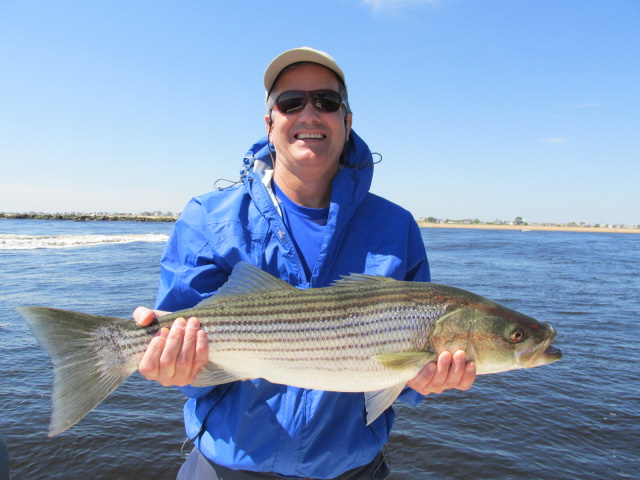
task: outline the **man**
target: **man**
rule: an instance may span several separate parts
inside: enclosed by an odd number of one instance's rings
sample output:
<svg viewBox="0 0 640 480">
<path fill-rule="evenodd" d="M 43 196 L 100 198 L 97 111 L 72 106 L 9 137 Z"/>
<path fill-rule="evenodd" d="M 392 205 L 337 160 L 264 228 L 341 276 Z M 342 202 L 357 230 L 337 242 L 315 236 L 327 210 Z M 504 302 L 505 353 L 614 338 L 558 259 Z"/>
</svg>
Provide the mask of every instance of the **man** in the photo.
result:
<svg viewBox="0 0 640 480">
<path fill-rule="evenodd" d="M 368 192 L 374 167 L 369 147 L 353 132 L 344 74 L 333 58 L 325 53 L 307 47 L 286 51 L 271 62 L 264 75 L 268 111 L 265 117 L 267 137 L 254 144 L 246 155 L 241 184 L 191 199 L 176 224 L 161 261 L 161 282 L 155 312 L 140 307 L 133 315 L 138 323 L 148 325 L 159 311 L 171 311 L 191 307 L 212 294 L 225 282 L 237 261 L 247 261 L 299 288 L 324 287 L 344 275 L 355 272 L 393 277 L 399 280 L 430 281 L 429 267 L 418 226 L 407 211 Z M 368 427 L 364 419 L 364 394 L 325 392 L 272 384 L 260 379 L 204 388 L 189 386 L 207 360 L 207 339 L 196 318 L 176 320 L 170 331 L 164 329 L 153 339 L 138 367 L 144 377 L 177 387 L 189 398 L 184 408 L 187 433 L 196 446 L 177 478 L 243 479 L 292 477 L 297 478 L 384 479 L 389 475 L 382 452 L 395 418 L 391 407 Z M 467 390 L 475 379 L 475 367 L 461 351 L 441 354 L 437 363 L 428 364 L 398 398 L 415 405 L 426 395 L 452 388 Z"/>
</svg>

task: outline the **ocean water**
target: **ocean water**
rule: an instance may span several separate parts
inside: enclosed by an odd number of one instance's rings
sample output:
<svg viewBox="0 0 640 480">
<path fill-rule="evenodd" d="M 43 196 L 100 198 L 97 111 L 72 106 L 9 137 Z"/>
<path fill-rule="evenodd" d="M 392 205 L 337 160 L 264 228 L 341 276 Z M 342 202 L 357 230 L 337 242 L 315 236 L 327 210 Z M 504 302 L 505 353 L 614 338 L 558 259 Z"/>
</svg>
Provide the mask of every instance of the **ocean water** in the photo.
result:
<svg viewBox="0 0 640 480">
<path fill-rule="evenodd" d="M 555 326 L 559 334 L 554 344 L 564 351 L 564 359 L 549 366 L 478 377 L 471 391 L 429 396 L 416 408 L 396 403 L 397 420 L 388 450 L 394 479 L 609 479 L 640 478 L 640 370 L 636 363 L 640 334 L 640 235 L 627 234 L 445 229 L 422 229 L 435 282 L 466 288 Z M 50 361 L 13 309 L 23 305 L 44 305 L 99 314 L 128 317 L 137 305 L 153 305 L 159 275 L 158 260 L 172 225 L 163 223 L 0 220 L 0 431 L 9 446 L 12 479 L 173 479 L 183 460 L 182 394 L 134 375 L 76 426 L 55 438 L 47 438 L 52 378 Z"/>
</svg>

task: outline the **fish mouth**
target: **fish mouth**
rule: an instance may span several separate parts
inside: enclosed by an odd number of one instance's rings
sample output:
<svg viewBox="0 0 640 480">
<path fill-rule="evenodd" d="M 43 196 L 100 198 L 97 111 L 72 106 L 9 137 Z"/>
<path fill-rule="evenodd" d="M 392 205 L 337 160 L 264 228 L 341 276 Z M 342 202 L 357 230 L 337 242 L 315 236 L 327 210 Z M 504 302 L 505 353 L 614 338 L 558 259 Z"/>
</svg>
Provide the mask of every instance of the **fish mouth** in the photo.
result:
<svg viewBox="0 0 640 480">
<path fill-rule="evenodd" d="M 551 344 L 556 337 L 557 332 L 553 326 L 550 326 L 550 332 L 549 337 L 546 343 L 547 348 L 543 351 L 543 355 L 553 361 L 560 359 L 562 356 L 562 351 L 556 347 Z"/>
<path fill-rule="evenodd" d="M 563 357 L 561 350 L 556 347 L 551 345 L 556 336 L 556 331 L 553 327 L 549 326 L 550 330 L 547 338 L 531 351 L 528 360 L 524 359 L 528 356 L 525 354 L 521 357 L 522 359 L 521 364 L 526 364 L 530 367 L 545 365 L 556 361 Z"/>
<path fill-rule="evenodd" d="M 557 333 L 554 327 L 549 326 L 550 330 L 549 335 L 547 339 L 543 344 L 539 354 L 536 360 L 536 365 L 542 365 L 554 362 L 562 358 L 562 351 L 558 348 L 552 345 L 551 344 L 555 338 Z"/>
<path fill-rule="evenodd" d="M 544 351 L 542 355 L 544 357 L 550 359 L 550 361 L 554 361 L 560 359 L 563 355 L 561 350 L 554 346 L 549 345 Z"/>
</svg>

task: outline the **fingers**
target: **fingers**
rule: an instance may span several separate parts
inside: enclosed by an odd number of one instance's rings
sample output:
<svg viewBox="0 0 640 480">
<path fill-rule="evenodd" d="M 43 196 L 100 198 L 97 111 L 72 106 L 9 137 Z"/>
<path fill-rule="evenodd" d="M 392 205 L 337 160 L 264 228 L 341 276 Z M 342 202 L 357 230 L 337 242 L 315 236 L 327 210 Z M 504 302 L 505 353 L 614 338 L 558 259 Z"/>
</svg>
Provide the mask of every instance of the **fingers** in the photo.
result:
<svg viewBox="0 0 640 480">
<path fill-rule="evenodd" d="M 156 310 L 152 310 L 148 308 L 140 306 L 135 309 L 132 316 L 135 322 L 142 326 L 147 326 L 153 322 L 157 318 L 169 312 L 167 312 Z"/>
<path fill-rule="evenodd" d="M 196 349 L 194 358 L 193 375 L 194 378 L 200 370 L 202 368 L 208 363 L 208 338 L 206 332 L 202 330 L 197 331 L 196 345 Z M 192 383 L 192 379 L 190 383 Z"/>
<path fill-rule="evenodd" d="M 200 329 L 200 324 L 198 318 L 192 317 L 186 324 L 183 343 L 176 359 L 176 370 L 181 370 L 190 379 L 189 384 L 197 373 L 208 361 L 208 341 L 206 333 Z"/>
<path fill-rule="evenodd" d="M 140 306 L 134 310 L 133 314 L 133 318 L 135 322 L 142 326 L 146 326 L 150 324 L 155 318 L 155 316 L 152 310 L 148 308 Z"/>
<path fill-rule="evenodd" d="M 178 343 L 177 347 L 179 349 L 177 353 L 174 365 L 178 368 L 185 368 L 191 366 L 195 354 L 197 334 L 199 330 L 200 326 L 199 322 L 197 318 L 190 318 L 186 323 L 182 318 L 175 321 L 181 320 L 180 327 L 182 330 L 183 338 L 182 343 Z M 165 354 L 169 354 L 166 350 Z"/>
<path fill-rule="evenodd" d="M 149 380 L 158 380 L 160 373 L 160 358 L 164 349 L 169 332 L 168 328 L 163 328 L 158 331 L 156 336 L 152 339 L 139 363 L 138 369 L 143 376 Z"/>
<path fill-rule="evenodd" d="M 433 378 L 429 384 L 429 391 L 436 393 L 440 393 L 447 389 L 456 388 L 463 375 L 466 362 L 466 356 L 464 351 L 457 351 L 453 355 L 449 352 L 443 352 L 438 359 L 436 372 Z"/>
<path fill-rule="evenodd" d="M 446 390 L 451 389 L 467 390 L 471 387 L 475 380 L 476 373 L 475 362 L 466 362 L 466 355 L 464 351 L 460 350 L 452 354 L 446 351 L 441 353 L 435 363 L 431 362 L 424 367 L 417 377 L 410 381 L 408 385 L 424 395 L 428 395 L 432 393 L 441 393 Z"/>
<path fill-rule="evenodd" d="M 462 378 L 460 382 L 456 388 L 465 391 L 470 389 L 474 382 L 476 377 L 476 364 L 473 362 L 468 362 L 465 367 L 464 373 Z"/>
<path fill-rule="evenodd" d="M 139 370 L 144 377 L 150 380 L 155 380 L 165 386 L 173 385 L 182 386 L 192 383 L 197 373 L 208 362 L 208 340 L 205 332 L 200 329 L 200 324 L 197 318 L 193 317 L 187 321 L 181 317 L 175 320 L 170 330 L 165 328 L 160 329 L 158 333 L 151 341 L 139 364 Z"/>
<path fill-rule="evenodd" d="M 430 392 L 428 387 L 429 383 L 435 374 L 437 369 L 437 366 L 435 362 L 430 362 L 426 365 L 425 365 L 416 377 L 408 382 L 407 385 L 420 393 L 427 396 Z"/>
<path fill-rule="evenodd" d="M 186 322 L 183 318 L 177 318 L 174 322 L 167 336 L 165 345 L 159 360 L 159 368 L 162 373 L 163 385 L 174 384 L 172 381 L 176 376 L 177 364 L 177 359 L 183 347 L 183 340 L 186 342 L 185 336 Z M 186 343 L 184 349 L 188 349 Z"/>
</svg>

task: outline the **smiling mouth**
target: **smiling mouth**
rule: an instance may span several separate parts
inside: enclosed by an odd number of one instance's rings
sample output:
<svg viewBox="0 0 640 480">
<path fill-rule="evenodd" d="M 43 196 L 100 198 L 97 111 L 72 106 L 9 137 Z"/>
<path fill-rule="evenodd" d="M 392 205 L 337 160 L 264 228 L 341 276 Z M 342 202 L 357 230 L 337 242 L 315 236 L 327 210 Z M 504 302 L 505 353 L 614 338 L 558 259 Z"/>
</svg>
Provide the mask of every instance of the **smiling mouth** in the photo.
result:
<svg viewBox="0 0 640 480">
<path fill-rule="evenodd" d="M 299 140 L 314 139 L 322 139 L 326 138 L 326 135 L 318 133 L 299 133 L 294 136 L 295 138 Z"/>
</svg>

